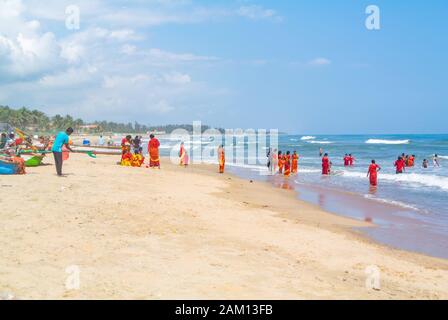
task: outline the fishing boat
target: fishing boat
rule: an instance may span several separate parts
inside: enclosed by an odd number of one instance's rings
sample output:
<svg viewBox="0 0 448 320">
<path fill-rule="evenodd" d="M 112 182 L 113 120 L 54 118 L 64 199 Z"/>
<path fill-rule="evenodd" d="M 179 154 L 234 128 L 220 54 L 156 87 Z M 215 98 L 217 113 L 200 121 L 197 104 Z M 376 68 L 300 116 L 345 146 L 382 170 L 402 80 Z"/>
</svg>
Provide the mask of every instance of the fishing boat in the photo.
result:
<svg viewBox="0 0 448 320">
<path fill-rule="evenodd" d="M 24 159 L 26 168 L 27 167 L 36 167 L 40 165 L 41 165 L 42 162 L 45 155 L 28 154 L 24 154 L 20 156 Z"/>
<path fill-rule="evenodd" d="M 0 159 L 0 175 L 9 175 L 16 174 L 18 171 L 18 164 L 16 163 L 11 162 L 3 160 Z"/>
<path fill-rule="evenodd" d="M 112 148 L 107 148 L 89 147 L 85 147 L 73 146 L 72 149 L 76 152 L 92 153 L 100 155 L 121 155 L 121 150 L 120 149 Z"/>
</svg>

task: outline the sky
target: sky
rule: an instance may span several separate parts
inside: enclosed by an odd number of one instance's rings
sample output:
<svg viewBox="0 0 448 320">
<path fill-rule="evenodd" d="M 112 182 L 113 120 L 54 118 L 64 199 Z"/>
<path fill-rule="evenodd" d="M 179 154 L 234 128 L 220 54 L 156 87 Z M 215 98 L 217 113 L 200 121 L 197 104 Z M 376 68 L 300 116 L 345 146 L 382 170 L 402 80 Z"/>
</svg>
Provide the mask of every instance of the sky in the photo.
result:
<svg viewBox="0 0 448 320">
<path fill-rule="evenodd" d="M 280 0 L 127 0 L 0 0 L 0 105 L 36 108 L 50 114 L 67 114 L 87 120 L 135 121 L 152 125 L 198 121 L 217 127 L 278 129 L 283 132 L 307 134 L 342 134 L 447 133 L 448 105 L 447 75 L 448 71 L 448 2 L 443 0 L 424 1 L 384 0 Z M 371 15 L 365 8 L 374 4 L 379 10 L 379 29 L 371 30 L 365 26 Z M 79 8 L 79 29 L 76 23 L 76 12 Z"/>
</svg>

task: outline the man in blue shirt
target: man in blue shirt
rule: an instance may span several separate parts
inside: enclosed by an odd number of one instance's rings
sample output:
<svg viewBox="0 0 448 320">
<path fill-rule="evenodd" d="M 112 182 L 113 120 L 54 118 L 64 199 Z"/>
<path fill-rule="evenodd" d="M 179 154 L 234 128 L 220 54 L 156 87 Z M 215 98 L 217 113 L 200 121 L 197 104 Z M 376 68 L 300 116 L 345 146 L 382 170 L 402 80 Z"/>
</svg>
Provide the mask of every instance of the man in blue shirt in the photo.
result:
<svg viewBox="0 0 448 320">
<path fill-rule="evenodd" d="M 59 132 L 57 135 L 53 144 L 52 151 L 54 156 L 56 169 L 57 173 L 58 176 L 62 176 L 62 163 L 63 165 L 62 148 L 64 144 L 70 152 L 73 152 L 69 145 L 69 136 L 73 133 L 73 129 L 71 127 L 66 130 L 66 132 Z"/>
</svg>

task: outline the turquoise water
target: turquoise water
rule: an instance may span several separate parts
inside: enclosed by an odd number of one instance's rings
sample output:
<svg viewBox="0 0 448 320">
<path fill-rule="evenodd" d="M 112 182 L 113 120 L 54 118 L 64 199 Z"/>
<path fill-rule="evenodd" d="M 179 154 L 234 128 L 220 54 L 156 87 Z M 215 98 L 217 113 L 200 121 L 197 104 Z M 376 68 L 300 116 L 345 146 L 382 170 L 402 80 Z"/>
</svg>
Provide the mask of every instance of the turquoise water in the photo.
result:
<svg viewBox="0 0 448 320">
<path fill-rule="evenodd" d="M 379 241 L 396 247 L 448 258 L 448 135 L 279 135 L 278 140 L 278 148 L 283 151 L 297 151 L 299 155 L 299 171 L 297 175 L 286 178 L 279 176 L 268 176 L 265 163 L 267 147 L 260 147 L 258 154 L 258 163 L 233 164 L 228 160 L 228 170 L 241 176 L 270 181 L 275 185 L 280 185 L 286 181 L 288 185 L 297 190 L 299 198 L 319 205 L 329 211 L 359 219 L 364 219 L 375 223 L 380 227 L 364 231 Z M 395 175 L 394 160 L 403 153 L 416 155 L 415 167 L 408 169 L 405 174 Z M 371 190 L 366 174 L 368 166 L 373 158 L 382 168 L 378 177 L 378 188 Z M 319 154 L 319 148 L 328 153 L 333 165 L 332 169 L 335 175 L 323 177 L 321 173 L 321 160 Z M 247 150 L 255 143 L 247 141 L 234 144 L 234 152 L 240 149 L 240 156 L 247 160 Z M 162 146 L 161 155 L 169 155 L 170 150 L 179 142 L 174 139 L 161 139 Z M 344 167 L 343 160 L 345 153 L 351 153 L 356 159 L 354 167 Z M 211 143 L 207 139 L 203 139 L 202 144 L 186 143 L 187 150 L 203 148 Z M 432 156 L 438 154 L 440 167 L 433 167 Z M 429 166 L 426 170 L 421 166 L 423 159 L 428 159 Z"/>
</svg>

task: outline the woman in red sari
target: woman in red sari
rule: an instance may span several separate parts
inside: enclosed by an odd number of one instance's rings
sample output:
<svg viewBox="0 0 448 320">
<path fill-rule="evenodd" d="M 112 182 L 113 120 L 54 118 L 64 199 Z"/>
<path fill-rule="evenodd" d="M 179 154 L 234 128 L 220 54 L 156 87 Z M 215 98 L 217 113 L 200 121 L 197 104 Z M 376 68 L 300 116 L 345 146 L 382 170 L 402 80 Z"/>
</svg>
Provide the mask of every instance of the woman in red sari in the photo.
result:
<svg viewBox="0 0 448 320">
<path fill-rule="evenodd" d="M 330 162 L 328 157 L 328 153 L 325 153 L 322 159 L 322 174 L 325 175 L 329 175 L 330 173 Z"/>
<path fill-rule="evenodd" d="M 218 155 L 219 169 L 219 173 L 223 174 L 224 173 L 225 163 L 225 153 L 223 145 L 221 145 L 218 149 Z"/>
<path fill-rule="evenodd" d="M 294 174 L 298 172 L 298 161 L 299 157 L 296 151 L 294 151 L 292 157 L 292 173 Z"/>
<path fill-rule="evenodd" d="M 291 158 L 290 153 L 288 150 L 286 154 L 284 157 L 284 176 L 288 177 L 290 175 L 291 171 Z"/>
<path fill-rule="evenodd" d="M 373 160 L 372 159 L 371 164 L 368 169 L 367 176 L 368 177 L 370 177 L 370 185 L 373 186 L 377 186 L 377 174 L 381 169 L 381 167 L 380 166 L 376 164 L 375 160 Z"/>
<path fill-rule="evenodd" d="M 150 134 L 150 140 L 148 146 L 149 157 L 150 167 L 153 168 L 158 167 L 160 170 L 160 166 L 159 149 L 160 143 L 157 138 L 155 138 L 154 134 Z"/>
</svg>

